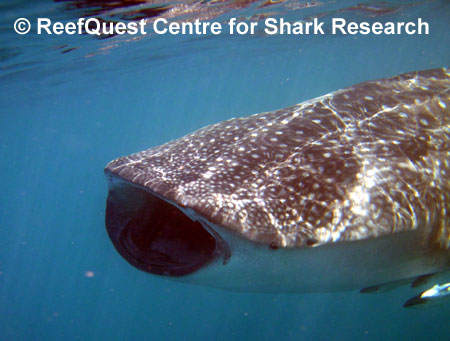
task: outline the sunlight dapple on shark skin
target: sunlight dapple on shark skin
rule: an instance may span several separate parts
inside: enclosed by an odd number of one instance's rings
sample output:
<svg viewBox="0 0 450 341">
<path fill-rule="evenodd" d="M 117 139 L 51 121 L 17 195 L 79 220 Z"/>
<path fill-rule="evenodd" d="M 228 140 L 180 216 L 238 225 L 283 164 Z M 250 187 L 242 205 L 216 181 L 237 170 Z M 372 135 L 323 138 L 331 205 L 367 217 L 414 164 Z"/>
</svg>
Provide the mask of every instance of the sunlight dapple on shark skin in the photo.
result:
<svg viewBox="0 0 450 341">
<path fill-rule="evenodd" d="M 283 109 L 230 120 L 206 127 L 184 137 L 150 149 L 114 160 L 107 165 L 105 171 L 109 184 L 106 214 L 107 231 L 117 251 L 132 265 L 144 271 L 189 282 L 245 291 L 264 292 L 317 292 L 362 289 L 374 292 L 385 284 L 431 278 L 431 274 L 447 273 L 450 268 L 450 69 L 442 68 L 408 73 L 391 78 L 366 82 Z M 428 290 L 407 302 L 405 306 L 420 304 L 448 293 L 444 284 L 434 291 Z"/>
</svg>

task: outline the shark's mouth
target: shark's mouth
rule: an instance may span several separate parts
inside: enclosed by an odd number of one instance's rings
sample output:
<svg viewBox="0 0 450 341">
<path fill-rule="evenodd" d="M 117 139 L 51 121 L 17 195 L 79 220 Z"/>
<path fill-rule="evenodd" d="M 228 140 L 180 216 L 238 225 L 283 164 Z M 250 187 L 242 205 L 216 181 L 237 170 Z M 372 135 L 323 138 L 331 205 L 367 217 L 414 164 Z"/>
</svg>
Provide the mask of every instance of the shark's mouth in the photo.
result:
<svg viewBox="0 0 450 341">
<path fill-rule="evenodd" d="M 182 276 L 192 273 L 209 263 L 219 255 L 223 246 L 219 237 L 210 233 L 198 222 L 192 220 L 179 209 L 147 190 L 122 180 L 112 179 L 110 183 L 106 212 L 106 225 L 108 233 L 117 251 L 131 264 L 141 270 L 154 274 L 170 276 Z"/>
</svg>

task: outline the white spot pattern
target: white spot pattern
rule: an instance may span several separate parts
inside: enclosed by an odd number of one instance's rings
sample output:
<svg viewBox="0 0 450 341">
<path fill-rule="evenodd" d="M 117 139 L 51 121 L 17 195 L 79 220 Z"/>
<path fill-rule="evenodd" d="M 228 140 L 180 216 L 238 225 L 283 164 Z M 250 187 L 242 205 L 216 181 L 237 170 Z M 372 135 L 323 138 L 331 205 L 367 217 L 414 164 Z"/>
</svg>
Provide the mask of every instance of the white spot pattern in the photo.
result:
<svg viewBox="0 0 450 341">
<path fill-rule="evenodd" d="M 184 137 L 154 148 L 112 161 L 106 166 L 106 171 L 148 188 L 171 201 L 191 208 L 212 222 L 226 227 L 253 241 L 287 247 L 301 246 L 375 237 L 422 227 L 445 247 L 449 248 L 450 222 L 450 78 L 448 69 L 436 69 L 405 74 L 388 79 L 366 82 L 284 109 L 226 121 L 206 127 Z"/>
</svg>

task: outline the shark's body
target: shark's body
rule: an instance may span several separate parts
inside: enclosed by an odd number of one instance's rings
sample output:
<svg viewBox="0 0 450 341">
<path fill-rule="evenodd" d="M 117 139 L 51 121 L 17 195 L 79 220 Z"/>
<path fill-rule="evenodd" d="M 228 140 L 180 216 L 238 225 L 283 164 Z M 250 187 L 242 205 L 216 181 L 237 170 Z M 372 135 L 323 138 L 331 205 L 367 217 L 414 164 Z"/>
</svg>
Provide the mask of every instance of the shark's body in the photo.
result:
<svg viewBox="0 0 450 341">
<path fill-rule="evenodd" d="M 365 82 L 285 109 L 226 121 L 204 128 L 177 140 L 110 162 L 105 169 L 110 184 L 106 220 L 108 232 L 116 248 L 131 264 L 147 272 L 177 277 L 189 281 L 242 290 L 271 291 L 324 291 L 360 288 L 449 270 L 450 261 L 450 70 L 445 68 L 410 73 L 387 79 Z"/>
</svg>

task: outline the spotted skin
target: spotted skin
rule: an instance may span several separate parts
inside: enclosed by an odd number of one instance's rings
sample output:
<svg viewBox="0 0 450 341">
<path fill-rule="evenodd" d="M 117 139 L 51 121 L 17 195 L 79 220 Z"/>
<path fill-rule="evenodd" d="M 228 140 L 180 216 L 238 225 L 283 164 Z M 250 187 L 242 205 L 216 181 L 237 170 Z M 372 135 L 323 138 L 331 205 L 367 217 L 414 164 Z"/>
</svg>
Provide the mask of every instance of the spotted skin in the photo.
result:
<svg viewBox="0 0 450 341">
<path fill-rule="evenodd" d="M 366 82 L 287 108 L 229 120 L 203 128 L 184 137 L 150 149 L 114 160 L 107 165 L 106 171 L 135 184 L 145 187 L 181 207 L 190 208 L 207 220 L 235 232 L 245 239 L 275 248 L 307 247 L 343 241 L 352 241 L 383 236 L 422 228 L 428 241 L 446 250 L 450 247 L 450 69 L 442 68 L 404 74 L 396 77 Z"/>
</svg>

